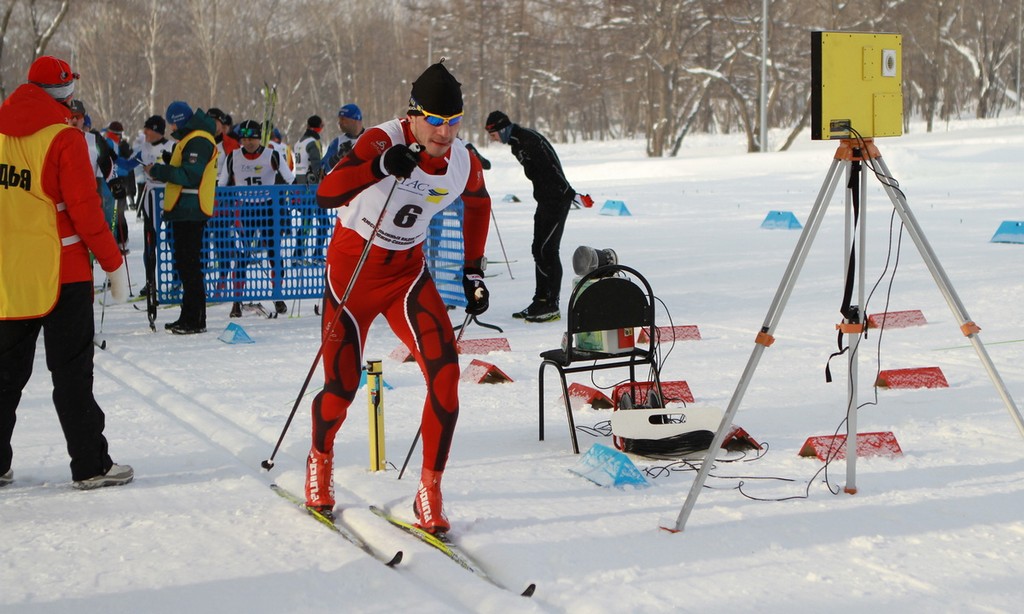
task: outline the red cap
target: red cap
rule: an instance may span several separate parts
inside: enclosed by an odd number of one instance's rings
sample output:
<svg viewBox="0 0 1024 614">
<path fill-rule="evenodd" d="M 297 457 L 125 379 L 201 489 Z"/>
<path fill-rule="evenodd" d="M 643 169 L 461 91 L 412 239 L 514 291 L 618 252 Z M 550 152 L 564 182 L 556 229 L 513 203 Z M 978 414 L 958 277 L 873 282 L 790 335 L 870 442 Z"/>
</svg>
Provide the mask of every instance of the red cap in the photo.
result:
<svg viewBox="0 0 1024 614">
<path fill-rule="evenodd" d="M 74 81 L 78 79 L 79 75 L 73 72 L 69 64 L 65 61 L 52 56 L 41 56 L 32 63 L 28 73 L 28 81 L 45 89 L 53 97 L 58 100 L 63 100 L 71 96 L 74 90 Z"/>
</svg>

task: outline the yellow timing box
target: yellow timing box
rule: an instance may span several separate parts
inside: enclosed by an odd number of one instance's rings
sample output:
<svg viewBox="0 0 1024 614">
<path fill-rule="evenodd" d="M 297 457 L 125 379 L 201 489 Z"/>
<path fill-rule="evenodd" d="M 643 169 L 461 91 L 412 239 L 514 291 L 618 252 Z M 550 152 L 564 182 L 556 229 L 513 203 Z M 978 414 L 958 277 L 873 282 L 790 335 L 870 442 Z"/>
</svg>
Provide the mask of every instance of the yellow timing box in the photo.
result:
<svg viewBox="0 0 1024 614">
<path fill-rule="evenodd" d="M 386 470 L 386 462 L 384 416 L 384 383 L 382 371 L 382 362 L 378 360 L 369 360 L 366 365 L 367 379 L 368 404 L 369 448 L 370 471 L 381 471 Z"/>
<path fill-rule="evenodd" d="M 857 137 L 869 138 L 901 135 L 903 122 L 902 66 L 902 48 L 901 35 L 868 33 L 815 31 L 811 33 L 811 133 L 812 140 L 846 139 Z"/>
</svg>

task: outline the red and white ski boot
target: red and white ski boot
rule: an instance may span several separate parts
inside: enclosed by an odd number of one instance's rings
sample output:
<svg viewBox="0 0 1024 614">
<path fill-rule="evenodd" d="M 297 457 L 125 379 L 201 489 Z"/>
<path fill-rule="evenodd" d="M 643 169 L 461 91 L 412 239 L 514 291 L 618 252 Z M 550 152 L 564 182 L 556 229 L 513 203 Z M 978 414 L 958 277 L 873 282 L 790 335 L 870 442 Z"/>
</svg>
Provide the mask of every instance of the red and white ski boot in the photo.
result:
<svg viewBox="0 0 1024 614">
<path fill-rule="evenodd" d="M 333 452 L 320 452 L 313 447 L 310 451 L 307 461 L 307 468 L 305 492 L 307 508 L 314 510 L 333 520 L 333 509 L 335 504 L 333 478 Z"/>
<path fill-rule="evenodd" d="M 438 534 L 445 533 L 450 529 L 450 525 L 442 510 L 443 505 L 440 484 L 443 472 L 423 469 L 421 479 L 413 506 L 415 515 L 418 521 L 415 525 L 431 534 Z"/>
</svg>

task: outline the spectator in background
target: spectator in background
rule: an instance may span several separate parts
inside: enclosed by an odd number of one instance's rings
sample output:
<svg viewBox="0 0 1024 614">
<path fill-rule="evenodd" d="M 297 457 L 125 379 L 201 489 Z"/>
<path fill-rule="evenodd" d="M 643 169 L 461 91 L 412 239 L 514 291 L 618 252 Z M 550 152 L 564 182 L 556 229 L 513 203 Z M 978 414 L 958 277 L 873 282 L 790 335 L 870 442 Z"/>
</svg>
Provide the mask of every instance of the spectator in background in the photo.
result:
<svg viewBox="0 0 1024 614">
<path fill-rule="evenodd" d="M 342 106 L 338 113 L 338 125 L 342 133 L 330 143 L 324 156 L 325 163 L 323 167 L 323 174 L 329 173 L 340 160 L 351 151 L 357 139 L 364 131 L 362 120 L 362 112 L 357 105 L 350 103 Z"/>
<path fill-rule="evenodd" d="M 232 131 L 233 125 L 231 116 L 219 108 L 213 107 L 207 110 L 207 114 L 215 123 L 215 138 L 217 153 L 217 186 L 227 186 L 226 162 L 231 153 L 239 148 L 239 143 Z M 208 223 L 205 236 L 213 248 L 212 253 L 224 253 L 223 247 L 233 244 L 235 234 L 234 227 L 234 221 L 222 215 L 214 218 Z M 220 264 L 217 268 L 223 268 L 225 264 Z"/>
<path fill-rule="evenodd" d="M 179 141 L 174 148 L 168 163 L 156 163 L 143 167 L 152 179 L 166 183 L 163 219 L 171 224 L 174 236 L 174 257 L 182 287 L 182 304 L 179 319 L 164 326 L 173 334 L 193 334 L 206 332 L 206 294 L 200 259 L 205 225 L 214 212 L 217 174 L 216 160 L 215 123 L 201 108 L 195 111 L 184 101 L 174 101 L 167 107 L 166 122 L 172 136 Z"/>
<path fill-rule="evenodd" d="M 116 215 L 115 236 L 123 254 L 128 254 L 128 225 L 126 220 L 125 211 L 128 207 L 130 193 L 129 186 L 134 186 L 134 179 L 131 172 L 125 166 L 131 158 L 133 153 L 130 145 L 123 137 L 123 125 L 118 121 L 112 121 L 104 131 L 103 135 L 115 155 L 114 177 L 110 179 L 111 190 L 115 199 L 115 211 Z"/>
<path fill-rule="evenodd" d="M 106 220 L 109 228 L 112 221 L 114 201 L 104 178 L 109 176 L 112 170 L 112 162 L 111 153 L 105 139 L 100 136 L 98 132 L 89 130 L 87 123 L 88 117 L 84 103 L 80 100 L 74 98 L 69 105 L 71 112 L 71 124 L 83 132 L 87 145 L 90 161 Z"/>
<path fill-rule="evenodd" d="M 267 147 L 278 151 L 286 162 L 289 169 L 293 171 L 294 167 L 294 161 L 292 155 L 292 151 L 291 147 L 284 143 L 280 132 L 276 127 L 272 127 L 270 139 L 267 142 Z"/>
<path fill-rule="evenodd" d="M 317 114 L 307 118 L 305 131 L 294 147 L 294 167 L 295 183 L 311 185 L 314 189 L 321 176 L 324 147 L 320 137 L 323 127 L 323 121 Z M 302 226 L 296 228 L 297 247 L 292 257 L 300 261 L 306 261 L 307 253 L 310 259 L 319 258 L 320 245 L 321 241 L 316 222 L 316 210 L 304 209 L 297 211 Z"/>
<path fill-rule="evenodd" d="M 114 223 L 114 212 L 115 202 L 107 182 L 114 176 L 114 165 L 117 157 L 106 139 L 96 130 L 92 129 L 92 122 L 83 102 L 77 99 L 71 101 L 72 119 L 72 124 L 78 126 L 84 133 L 88 147 L 90 159 L 96 178 L 97 186 L 106 223 L 113 233 Z M 76 116 L 80 118 L 76 124 Z"/>
<path fill-rule="evenodd" d="M 137 151 L 129 161 L 119 162 L 119 167 L 126 175 L 137 170 L 141 171 L 146 166 L 159 162 L 169 162 L 174 143 L 165 137 L 166 122 L 160 115 L 154 115 L 146 120 L 140 133 L 143 137 Z M 165 184 L 148 177 L 143 170 L 142 174 L 145 180 L 138 196 L 142 204 L 141 214 L 144 218 L 145 227 L 144 234 L 144 250 L 143 259 L 147 274 L 146 284 L 140 291 L 140 296 L 147 296 L 153 284 L 153 267 L 155 263 L 155 252 L 156 238 L 153 224 L 155 195 L 152 190 L 157 187 L 164 187 Z"/>
<path fill-rule="evenodd" d="M 136 185 L 135 195 L 129 205 L 129 209 L 137 211 L 142 198 L 146 180 L 145 173 L 141 165 L 135 165 L 133 174 Z M 143 147 L 146 142 L 145 130 L 144 128 L 137 131 L 136 137 L 132 145 L 132 150 L 137 153 L 132 159 L 136 158 L 138 153 Z M 140 211 L 135 217 L 142 217 Z"/>
<path fill-rule="evenodd" d="M 147 175 L 140 199 L 144 223 L 144 246 L 143 259 L 146 272 L 146 284 L 139 294 L 145 296 L 155 289 L 155 254 L 157 242 L 155 223 L 155 203 L 156 199 L 155 188 L 165 188 L 165 183 Z M 160 162 L 170 162 L 175 142 L 166 138 L 166 121 L 159 115 L 153 115 L 143 123 L 144 140 L 135 157 L 143 167 Z"/>
<path fill-rule="evenodd" d="M 226 185 L 226 178 L 224 166 L 229 155 L 239 147 L 239 142 L 231 133 L 231 117 L 219 108 L 213 107 L 206 112 L 208 117 L 212 118 L 215 123 L 215 140 L 218 152 L 218 185 Z"/>
<path fill-rule="evenodd" d="M 85 118 L 86 112 L 84 104 L 80 99 L 74 99 L 69 102 L 68 106 L 71 114 L 70 124 L 77 128 L 82 132 L 87 134 L 87 131 L 85 127 Z"/>
<path fill-rule="evenodd" d="M 485 126 L 491 140 L 510 145 L 512 152 L 523 167 L 526 175 L 533 185 L 533 194 L 537 204 L 534 220 L 532 252 L 535 262 L 535 292 L 531 304 L 522 311 L 514 313 L 513 317 L 532 322 L 546 322 L 560 319 L 559 305 L 562 270 L 559 253 L 560 244 L 568 213 L 577 194 L 564 175 L 559 159 L 549 141 L 536 131 L 514 124 L 501 110 L 489 113 Z"/>
<path fill-rule="evenodd" d="M 129 159 L 132 154 L 132 149 L 130 145 L 123 137 L 123 125 L 118 121 L 112 121 L 104 131 L 103 135 L 108 141 L 112 148 L 116 153 L 119 158 Z"/>
<path fill-rule="evenodd" d="M 105 416 L 93 395 L 94 345 L 93 275 L 88 252 L 92 251 L 108 275 L 112 297 L 118 302 L 127 298 L 127 267 L 102 217 L 85 140 L 71 123 L 70 104 L 78 77 L 66 61 L 45 55 L 32 62 L 26 82 L 7 97 L 0 109 L 0 165 L 6 170 L 0 218 L 0 488 L 13 482 L 11 442 L 22 392 L 31 377 L 38 338 L 42 330 L 47 364 L 53 385 L 52 398 L 66 442 L 74 488 L 85 489 L 127 484 L 133 480 L 133 468 L 112 463 L 104 434 Z M 77 111 L 83 121 L 84 104 Z"/>
<path fill-rule="evenodd" d="M 294 164 L 295 184 L 308 184 L 318 183 L 324 150 L 320 135 L 323 129 L 323 120 L 317 115 L 313 115 L 307 119 L 305 131 L 294 147 Z"/>
</svg>

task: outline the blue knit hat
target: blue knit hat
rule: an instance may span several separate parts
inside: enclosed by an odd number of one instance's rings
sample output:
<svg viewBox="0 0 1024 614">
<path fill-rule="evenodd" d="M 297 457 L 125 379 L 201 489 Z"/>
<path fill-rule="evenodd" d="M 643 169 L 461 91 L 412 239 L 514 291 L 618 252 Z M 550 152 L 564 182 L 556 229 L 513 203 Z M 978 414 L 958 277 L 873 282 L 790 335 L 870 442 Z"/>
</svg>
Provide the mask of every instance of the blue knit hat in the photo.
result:
<svg viewBox="0 0 1024 614">
<path fill-rule="evenodd" d="M 168 107 L 165 115 L 167 123 L 175 124 L 179 128 L 185 125 L 193 117 L 193 110 L 188 104 L 182 101 L 173 101 Z"/>
<path fill-rule="evenodd" d="M 361 121 L 362 119 L 362 114 L 360 109 L 356 104 L 349 103 L 341 107 L 338 112 L 338 117 L 351 119 Z"/>
</svg>

